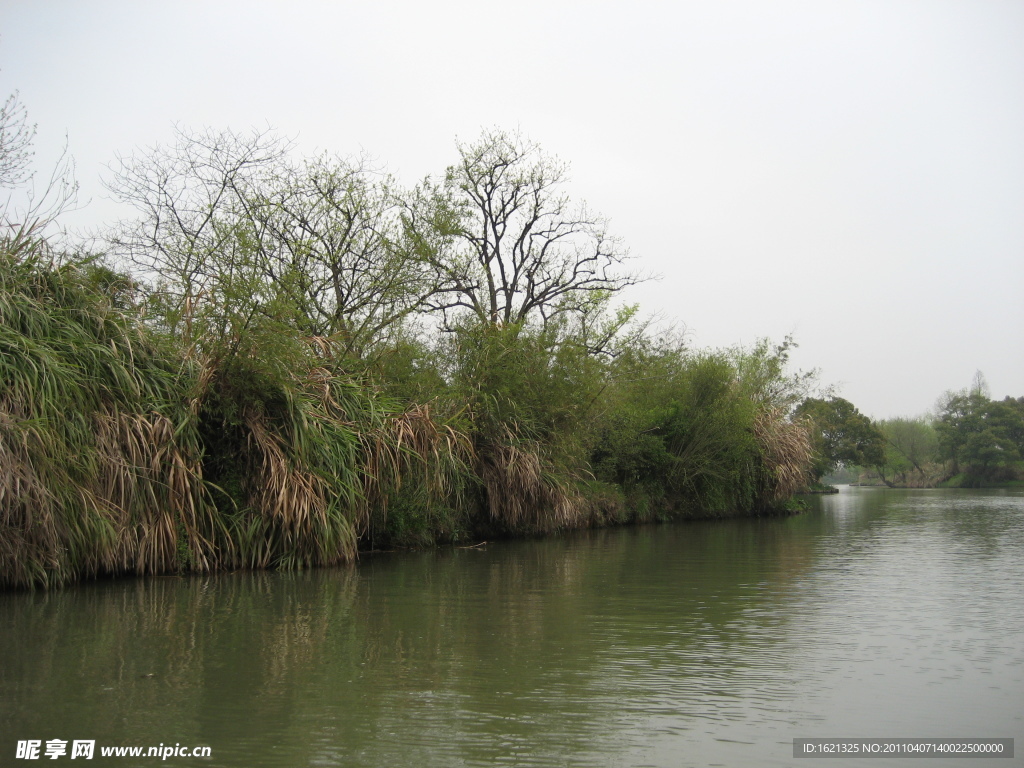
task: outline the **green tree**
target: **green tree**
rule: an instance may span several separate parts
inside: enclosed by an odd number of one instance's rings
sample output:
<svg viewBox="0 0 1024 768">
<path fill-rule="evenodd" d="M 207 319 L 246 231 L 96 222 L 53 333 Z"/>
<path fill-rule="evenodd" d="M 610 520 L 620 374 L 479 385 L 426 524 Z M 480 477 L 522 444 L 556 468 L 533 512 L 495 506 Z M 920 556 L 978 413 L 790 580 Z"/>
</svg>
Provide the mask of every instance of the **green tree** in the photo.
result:
<svg viewBox="0 0 1024 768">
<path fill-rule="evenodd" d="M 1013 398 L 1008 396 L 994 405 L 995 411 L 994 416 L 1003 430 L 1005 436 L 1013 445 L 1020 456 L 1024 456 L 1024 397 Z"/>
<path fill-rule="evenodd" d="M 567 166 L 516 134 L 488 130 L 476 143 L 458 144 L 459 159 L 440 184 L 425 182 L 406 208 L 404 222 L 414 253 L 432 266 L 438 291 L 426 302 L 440 313 L 442 327 L 450 333 L 438 347 L 451 388 L 441 399 L 457 398 L 476 450 L 481 503 L 491 520 L 508 527 L 550 527 L 581 519 L 583 504 L 579 489 L 588 475 L 588 450 L 593 438 L 593 414 L 602 391 L 604 365 L 625 339 L 642 332 L 633 308 L 612 309 L 613 297 L 640 278 L 622 269 L 628 257 L 621 244 L 607 233 L 605 221 L 566 195 Z M 518 504 L 517 495 L 530 502 Z"/>
<path fill-rule="evenodd" d="M 980 373 L 975 376 L 975 381 L 971 388 L 958 391 L 947 391 L 940 398 L 938 404 L 938 417 L 936 421 L 939 443 L 945 458 L 951 462 L 953 474 L 959 473 L 961 461 L 966 460 L 966 446 L 972 435 L 983 431 L 983 413 L 989 401 L 987 387 Z"/>
<path fill-rule="evenodd" d="M 878 468 L 884 482 L 887 475 L 893 477 L 901 482 L 906 482 L 908 473 L 916 470 L 919 481 L 924 481 L 929 473 L 926 467 L 939 457 L 938 435 L 930 420 L 923 418 L 893 418 L 875 423 L 885 439 L 885 461 Z"/>
<path fill-rule="evenodd" d="M 844 398 L 832 397 L 828 399 L 812 398 L 805 399 L 796 410 L 797 416 L 807 418 L 811 423 L 816 457 L 812 469 L 815 478 L 819 479 L 841 465 L 877 466 L 884 465 L 884 438 L 869 418 L 860 413 L 854 405 Z"/>
<path fill-rule="evenodd" d="M 1024 433 L 1024 408 L 1019 399 L 1007 398 L 1002 401 L 991 401 L 983 376 L 978 372 L 970 389 L 947 392 L 940 398 L 936 428 L 944 457 L 950 460 L 953 474 L 966 473 L 968 484 L 997 479 L 997 475 L 1006 474 L 1022 456 L 1021 438 Z"/>
</svg>

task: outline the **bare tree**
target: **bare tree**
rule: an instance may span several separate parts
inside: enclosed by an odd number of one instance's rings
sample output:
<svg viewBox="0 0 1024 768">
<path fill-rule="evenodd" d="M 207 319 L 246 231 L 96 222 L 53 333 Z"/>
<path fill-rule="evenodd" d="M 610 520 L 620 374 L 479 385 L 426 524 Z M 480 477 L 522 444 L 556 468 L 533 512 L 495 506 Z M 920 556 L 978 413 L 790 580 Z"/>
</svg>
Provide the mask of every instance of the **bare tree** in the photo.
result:
<svg viewBox="0 0 1024 768">
<path fill-rule="evenodd" d="M 374 169 L 366 158 L 351 160 L 325 155 L 296 165 L 288 158 L 289 143 L 267 132 L 190 132 L 179 129 L 175 145 L 122 159 L 108 188 L 139 211 L 141 218 L 121 225 L 111 238 L 116 248 L 163 286 L 170 303 L 169 318 L 181 318 L 173 330 L 188 335 L 186 321 L 201 304 L 218 333 L 237 332 L 238 322 L 271 315 L 307 335 L 329 337 L 347 353 L 361 355 L 422 304 L 434 289 L 432 269 L 415 254 L 404 236 L 399 195 L 388 178 Z"/>
<path fill-rule="evenodd" d="M 251 316 L 266 296 L 261 292 L 251 268 L 250 228 L 244 222 L 245 203 L 282 162 L 287 147 L 284 141 L 266 132 L 256 131 L 246 134 L 210 131 L 196 133 L 176 127 L 176 143 L 117 158 L 113 177 L 105 184 L 117 199 L 136 208 L 138 219 L 120 222 L 109 235 L 113 253 L 123 258 L 157 286 L 170 329 L 192 342 L 192 320 L 199 312 L 205 319 L 204 333 L 216 328 L 222 334 L 230 333 L 231 319 L 243 315 Z"/>
<path fill-rule="evenodd" d="M 27 122 L 27 110 L 19 101 L 17 91 L 8 97 L 0 108 L 0 187 L 13 188 L 27 180 L 30 175 L 29 169 L 33 153 L 31 147 L 37 128 Z"/>
<path fill-rule="evenodd" d="M 521 136 L 498 131 L 485 131 L 479 142 L 458 145 L 460 161 L 448 170 L 443 190 L 452 214 L 450 248 L 434 252 L 433 261 L 448 292 L 433 305 L 449 312 L 461 308 L 471 311 L 480 322 L 496 324 L 548 323 L 561 314 L 586 311 L 594 294 L 613 294 L 644 279 L 622 268 L 628 257 L 618 240 L 608 234 L 605 220 L 582 205 L 573 204 L 563 190 L 567 179 L 567 166 Z"/>
<path fill-rule="evenodd" d="M 72 209 L 77 201 L 78 184 L 75 179 L 73 161 L 68 153 L 67 142 L 41 191 L 36 188 L 32 162 L 34 155 L 32 145 L 36 132 L 36 126 L 28 122 L 27 112 L 16 91 L 8 97 L 0 108 L 0 188 L 7 188 L 13 191 L 0 206 L 0 231 L 4 237 L 25 238 L 40 237 L 62 212 Z"/>
<path fill-rule="evenodd" d="M 269 198 L 254 206 L 249 214 L 265 233 L 263 240 L 273 253 L 266 253 L 267 276 L 290 291 L 294 301 L 302 306 L 310 333 L 336 337 L 357 352 L 421 307 L 436 288 L 429 265 L 418 258 L 405 237 L 401 220 L 402 198 L 391 179 L 375 170 L 366 156 L 350 160 L 324 155 L 284 171 Z"/>
</svg>

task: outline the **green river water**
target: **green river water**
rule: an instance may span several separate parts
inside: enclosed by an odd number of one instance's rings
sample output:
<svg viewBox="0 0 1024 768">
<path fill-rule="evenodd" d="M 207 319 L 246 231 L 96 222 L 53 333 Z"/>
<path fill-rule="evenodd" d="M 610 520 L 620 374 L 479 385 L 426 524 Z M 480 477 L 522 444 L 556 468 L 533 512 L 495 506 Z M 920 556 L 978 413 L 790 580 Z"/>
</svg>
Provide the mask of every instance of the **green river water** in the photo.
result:
<svg viewBox="0 0 1024 768">
<path fill-rule="evenodd" d="M 590 531 L 543 540 L 493 543 L 475 548 L 365 556 L 356 568 L 293 573 L 252 573 L 99 581 L 47 593 L 0 593 L 0 765 L 327 767 L 376 766 L 749 766 L 1024 765 L 1024 491 L 842 489 L 839 495 L 810 498 L 811 511 L 792 518 L 714 521 Z M 792 739 L 813 737 L 1015 737 L 1016 757 L 982 760 L 794 759 Z M 210 757 L 102 757 L 101 746 L 209 746 Z M 19 742 L 40 741 L 40 761 L 18 759 Z M 71 758 L 73 740 L 95 741 L 94 758 Z M 49 760 L 44 751 L 49 740 L 68 741 L 67 754 Z"/>
</svg>

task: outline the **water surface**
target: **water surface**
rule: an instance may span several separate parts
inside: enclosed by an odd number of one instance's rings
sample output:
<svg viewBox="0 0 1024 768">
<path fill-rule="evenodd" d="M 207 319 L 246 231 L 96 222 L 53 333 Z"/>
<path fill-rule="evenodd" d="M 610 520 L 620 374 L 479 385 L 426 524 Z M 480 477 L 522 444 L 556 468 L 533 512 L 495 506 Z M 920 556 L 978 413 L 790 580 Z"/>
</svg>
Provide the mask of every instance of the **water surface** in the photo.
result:
<svg viewBox="0 0 1024 768">
<path fill-rule="evenodd" d="M 357 568 L 291 574 L 255 573 L 95 582 L 55 592 L 0 594 L 0 764 L 13 764 L 18 739 L 92 739 L 99 745 L 209 745 L 211 759 L 169 758 L 164 764 L 269 767 L 320 766 L 821 766 L 822 760 L 792 758 L 795 737 L 1014 737 L 1024 751 L 1024 492 L 846 489 L 837 496 L 814 498 L 809 513 L 788 519 L 716 521 L 585 532 L 552 539 L 365 558 Z M 823 765 L 906 766 L 906 760 L 827 760 Z M 118 758 L 105 764 L 153 766 L 157 758 Z M 993 767 L 1024 764 L 1019 758 L 973 762 Z"/>
</svg>

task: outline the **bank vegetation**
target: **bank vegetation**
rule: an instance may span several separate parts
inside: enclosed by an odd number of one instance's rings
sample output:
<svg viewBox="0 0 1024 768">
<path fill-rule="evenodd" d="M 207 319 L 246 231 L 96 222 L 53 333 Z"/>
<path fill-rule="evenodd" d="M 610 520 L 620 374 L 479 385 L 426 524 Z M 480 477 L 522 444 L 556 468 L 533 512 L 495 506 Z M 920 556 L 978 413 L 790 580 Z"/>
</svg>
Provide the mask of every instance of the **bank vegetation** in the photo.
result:
<svg viewBox="0 0 1024 768">
<path fill-rule="evenodd" d="M 455 161 L 442 176 L 405 189 L 364 158 L 296 158 L 287 143 L 267 133 L 180 132 L 173 143 L 120 159 L 108 186 L 135 214 L 110 228 L 96 253 L 52 235 L 38 209 L 5 208 L 0 248 L 0 581 L 5 586 L 52 586 L 104 574 L 180 573 L 229 568 L 302 568 L 353 562 L 361 550 L 427 545 L 631 522 L 785 511 L 793 493 L 806 485 L 812 454 L 808 421 L 793 415 L 807 391 L 807 378 L 786 371 L 791 341 L 716 351 L 690 349 L 676 333 L 654 330 L 619 294 L 644 278 L 600 216 L 566 196 L 567 166 L 519 135 L 486 130 L 477 141 L 459 145 Z M 26 126 L 6 117 L 8 136 L 26 138 Z M 12 169 L 25 171 L 24 156 L 8 156 Z M 2 181 L 11 188 L 25 179 L 12 171 Z"/>
</svg>

